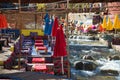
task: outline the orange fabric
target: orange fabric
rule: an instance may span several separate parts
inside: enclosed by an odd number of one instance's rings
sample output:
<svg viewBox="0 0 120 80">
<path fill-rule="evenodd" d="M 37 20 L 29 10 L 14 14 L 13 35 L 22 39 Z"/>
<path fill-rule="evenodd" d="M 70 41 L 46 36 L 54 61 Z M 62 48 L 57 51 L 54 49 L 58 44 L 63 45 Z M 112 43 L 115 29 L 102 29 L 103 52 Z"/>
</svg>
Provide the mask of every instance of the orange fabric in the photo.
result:
<svg viewBox="0 0 120 80">
<path fill-rule="evenodd" d="M 0 14 L 0 29 L 7 28 L 7 22 L 6 17 L 2 14 Z"/>
<path fill-rule="evenodd" d="M 105 31 L 104 30 L 103 26 L 101 25 L 99 25 L 98 30 L 101 32 Z"/>
</svg>

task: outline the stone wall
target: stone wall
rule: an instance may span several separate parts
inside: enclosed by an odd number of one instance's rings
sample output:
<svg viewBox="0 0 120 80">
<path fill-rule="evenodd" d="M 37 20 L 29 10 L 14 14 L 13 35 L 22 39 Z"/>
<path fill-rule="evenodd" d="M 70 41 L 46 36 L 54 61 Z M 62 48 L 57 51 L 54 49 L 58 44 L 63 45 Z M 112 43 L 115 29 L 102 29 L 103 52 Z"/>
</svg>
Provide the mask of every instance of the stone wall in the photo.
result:
<svg viewBox="0 0 120 80">
<path fill-rule="evenodd" d="M 33 28 L 32 29 L 38 28 L 37 29 L 41 28 L 41 24 L 43 23 L 43 15 L 45 14 L 36 14 L 36 15 L 33 13 L 5 13 L 6 19 L 7 17 L 7 22 L 9 23 L 10 27 L 20 29 L 26 29 L 27 28 L 26 25 L 31 24 L 29 25 Z M 36 22 L 37 25 L 35 25 Z"/>
<path fill-rule="evenodd" d="M 118 14 L 120 14 L 120 2 L 110 2 L 112 3 L 108 3 L 108 9 L 109 13 L 113 15 Z"/>
</svg>

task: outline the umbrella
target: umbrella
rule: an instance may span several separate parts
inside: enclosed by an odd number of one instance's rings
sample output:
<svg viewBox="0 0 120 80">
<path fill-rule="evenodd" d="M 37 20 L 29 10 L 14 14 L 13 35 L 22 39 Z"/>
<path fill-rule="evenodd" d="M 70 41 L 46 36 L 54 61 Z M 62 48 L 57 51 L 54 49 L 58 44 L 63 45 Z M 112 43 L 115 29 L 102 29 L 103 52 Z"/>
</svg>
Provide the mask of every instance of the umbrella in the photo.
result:
<svg viewBox="0 0 120 80">
<path fill-rule="evenodd" d="M 7 28 L 7 22 L 6 17 L 2 14 L 0 14 L 0 29 Z"/>
<path fill-rule="evenodd" d="M 106 16 L 104 16 L 102 27 L 103 25 L 103 29 L 104 27 L 106 30 L 107 25 L 106 18 Z"/>
<path fill-rule="evenodd" d="M 55 37 L 56 35 L 57 30 L 58 26 L 58 21 L 57 17 L 56 17 L 53 24 L 52 32 L 52 36 Z"/>
<path fill-rule="evenodd" d="M 49 23 L 50 21 L 48 13 L 47 13 L 44 18 L 45 22 L 45 24 L 44 35 L 48 35 Z"/>
<path fill-rule="evenodd" d="M 106 30 L 113 30 L 113 26 L 111 21 L 109 17 L 108 19 L 108 21 L 107 25 Z"/>
<path fill-rule="evenodd" d="M 119 18 L 117 14 L 115 16 L 113 27 L 115 29 L 120 29 L 119 24 Z"/>
<path fill-rule="evenodd" d="M 61 57 L 62 70 L 62 74 L 64 74 L 63 63 L 63 57 L 67 55 L 66 44 L 65 37 L 63 32 L 62 25 L 57 29 L 56 36 L 56 40 L 54 48 L 54 52 L 53 57 Z"/>
<path fill-rule="evenodd" d="M 119 27 L 120 25 L 120 19 L 119 21 Z"/>
</svg>

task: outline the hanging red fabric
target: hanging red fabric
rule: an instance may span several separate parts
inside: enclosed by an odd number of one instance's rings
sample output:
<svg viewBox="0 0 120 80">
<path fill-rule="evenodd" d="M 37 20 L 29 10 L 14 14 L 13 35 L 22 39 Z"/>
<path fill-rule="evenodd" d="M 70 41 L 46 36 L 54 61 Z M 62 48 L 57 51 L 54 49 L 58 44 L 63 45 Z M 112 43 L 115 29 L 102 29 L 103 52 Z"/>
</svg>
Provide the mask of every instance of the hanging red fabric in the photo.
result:
<svg viewBox="0 0 120 80">
<path fill-rule="evenodd" d="M 58 18 L 56 17 L 53 24 L 52 32 L 52 36 L 55 37 L 56 35 L 57 29 L 59 25 L 58 20 Z"/>
<path fill-rule="evenodd" d="M 56 40 L 54 48 L 54 52 L 53 57 L 57 57 L 66 56 L 67 55 L 66 44 L 65 38 L 62 27 L 61 25 L 57 30 L 56 36 Z"/>
</svg>

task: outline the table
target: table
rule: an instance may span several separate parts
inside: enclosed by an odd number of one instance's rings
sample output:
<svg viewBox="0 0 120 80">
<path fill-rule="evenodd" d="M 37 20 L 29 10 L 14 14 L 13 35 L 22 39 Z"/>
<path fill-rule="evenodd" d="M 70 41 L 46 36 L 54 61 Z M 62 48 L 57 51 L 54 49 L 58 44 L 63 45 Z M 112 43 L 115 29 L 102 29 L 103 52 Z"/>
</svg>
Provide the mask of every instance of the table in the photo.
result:
<svg viewBox="0 0 120 80">
<path fill-rule="evenodd" d="M 40 46 L 38 47 L 37 45 L 36 49 L 38 54 L 43 53 L 47 53 L 47 51 L 48 51 L 46 46 Z"/>
<path fill-rule="evenodd" d="M 35 43 L 43 43 L 43 40 L 35 40 Z"/>
<path fill-rule="evenodd" d="M 27 63 L 27 69 L 31 70 L 35 70 L 34 67 L 36 65 L 46 65 L 47 69 L 47 73 L 50 69 L 51 70 L 53 71 L 54 65 L 53 63 Z M 46 70 L 45 69 L 45 71 L 46 71 Z"/>
<path fill-rule="evenodd" d="M 45 58 L 32 58 L 32 63 L 44 63 L 45 62 Z"/>
<path fill-rule="evenodd" d="M 42 43 L 35 43 L 35 46 L 43 46 L 45 45 L 41 42 Z"/>
<path fill-rule="evenodd" d="M 47 67 L 46 64 L 35 64 L 37 65 L 33 65 L 32 68 L 33 71 L 39 71 L 46 72 L 47 71 Z"/>
<path fill-rule="evenodd" d="M 41 47 L 36 47 L 37 50 L 47 50 L 47 47 L 45 46 L 39 46 Z"/>
</svg>

